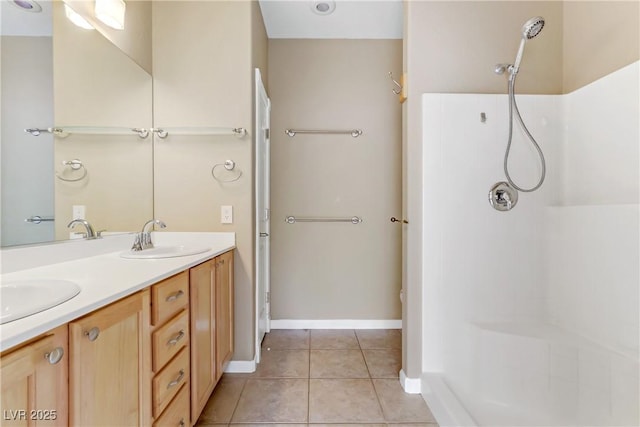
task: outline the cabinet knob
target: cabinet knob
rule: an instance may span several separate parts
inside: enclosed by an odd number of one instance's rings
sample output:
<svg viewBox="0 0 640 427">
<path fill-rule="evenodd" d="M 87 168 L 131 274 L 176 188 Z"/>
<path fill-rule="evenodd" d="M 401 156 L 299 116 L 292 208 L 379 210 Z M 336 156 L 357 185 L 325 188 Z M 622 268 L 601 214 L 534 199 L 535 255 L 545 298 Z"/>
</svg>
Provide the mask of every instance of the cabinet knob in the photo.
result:
<svg viewBox="0 0 640 427">
<path fill-rule="evenodd" d="M 186 425 L 185 420 L 184 422 L 184 418 L 183 417 L 180 421 L 178 426 L 181 427 L 185 427 Z"/>
<path fill-rule="evenodd" d="M 180 330 L 178 334 L 167 342 L 167 345 L 171 346 L 175 345 L 185 336 L 185 332 L 184 330 Z"/>
<path fill-rule="evenodd" d="M 177 385 L 181 382 L 185 375 L 185 373 L 184 369 L 181 369 L 179 372 L 179 376 L 174 380 L 170 382 L 167 386 L 167 389 L 169 389 Z"/>
<path fill-rule="evenodd" d="M 63 357 L 64 353 L 64 351 L 62 347 L 56 347 L 51 351 L 45 354 L 44 356 L 50 364 L 54 365 L 60 362 Z"/>
<path fill-rule="evenodd" d="M 184 295 L 184 291 L 180 290 L 179 291 L 172 294 L 168 296 L 167 297 L 165 301 L 168 302 L 172 302 L 176 300 Z"/>
<path fill-rule="evenodd" d="M 89 340 L 90 341 L 95 341 L 98 337 L 100 333 L 100 332 L 99 328 L 95 327 L 93 329 L 92 327 L 89 331 L 85 332 L 85 337 L 86 335 Z"/>
</svg>

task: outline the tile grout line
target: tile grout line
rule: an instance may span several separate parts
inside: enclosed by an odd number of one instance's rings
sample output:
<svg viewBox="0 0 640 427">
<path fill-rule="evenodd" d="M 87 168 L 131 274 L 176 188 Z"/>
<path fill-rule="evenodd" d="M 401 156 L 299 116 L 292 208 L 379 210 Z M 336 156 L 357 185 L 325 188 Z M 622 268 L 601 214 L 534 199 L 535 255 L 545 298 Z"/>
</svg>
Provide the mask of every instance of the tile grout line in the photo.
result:
<svg viewBox="0 0 640 427">
<path fill-rule="evenodd" d="M 371 372 L 369 368 L 369 365 L 364 354 L 364 351 L 361 346 L 360 341 L 356 332 L 356 337 L 358 341 L 362 355 L 369 374 L 369 379 L 374 390 L 375 395 L 381 411 L 382 413 L 383 419 L 385 424 L 388 425 L 387 417 L 386 417 L 384 409 L 381 402 L 380 395 L 379 397 L 378 391 L 373 380 Z"/>
<path fill-rule="evenodd" d="M 375 393 L 377 401 L 383 417 L 384 423 L 386 425 L 388 425 L 387 419 L 382 405 L 381 402 L 378 392 L 373 381 L 372 375 L 368 364 L 364 355 L 364 352 L 361 345 L 356 331 L 354 330 L 355 335 L 356 333 L 356 339 L 358 340 L 358 344 L 366 367 L 369 374 L 369 381 L 370 381 Z"/>
<path fill-rule="evenodd" d="M 227 425 L 230 425 L 237 409 L 240 401 L 245 390 L 247 384 L 250 378 L 246 378 L 242 387 L 242 389 L 235 404 Z"/>
<path fill-rule="evenodd" d="M 308 364 L 308 376 L 307 381 L 308 385 L 307 406 L 307 426 L 310 422 L 310 409 L 311 387 L 311 348 L 312 332 L 310 329 L 309 334 L 308 359 L 309 363 Z"/>
</svg>

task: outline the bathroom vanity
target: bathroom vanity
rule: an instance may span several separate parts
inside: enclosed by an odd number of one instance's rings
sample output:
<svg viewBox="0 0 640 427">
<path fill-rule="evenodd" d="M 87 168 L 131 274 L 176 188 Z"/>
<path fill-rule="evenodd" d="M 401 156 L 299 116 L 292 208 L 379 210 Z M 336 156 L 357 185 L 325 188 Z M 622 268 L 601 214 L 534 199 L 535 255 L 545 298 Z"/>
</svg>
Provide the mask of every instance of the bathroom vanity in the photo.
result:
<svg viewBox="0 0 640 427">
<path fill-rule="evenodd" d="M 2 276 L 3 283 L 42 278 L 71 280 L 82 288 L 77 296 L 53 308 L 0 325 L 2 350 L 0 363 L 2 414 L 2 425 L 138 425 L 142 426 L 157 425 L 190 426 L 196 422 L 233 352 L 233 278 L 235 238 L 234 233 L 154 233 L 159 245 L 170 243 L 207 245 L 208 251 L 195 255 L 154 259 L 124 259 L 120 250 L 12 272 Z"/>
</svg>

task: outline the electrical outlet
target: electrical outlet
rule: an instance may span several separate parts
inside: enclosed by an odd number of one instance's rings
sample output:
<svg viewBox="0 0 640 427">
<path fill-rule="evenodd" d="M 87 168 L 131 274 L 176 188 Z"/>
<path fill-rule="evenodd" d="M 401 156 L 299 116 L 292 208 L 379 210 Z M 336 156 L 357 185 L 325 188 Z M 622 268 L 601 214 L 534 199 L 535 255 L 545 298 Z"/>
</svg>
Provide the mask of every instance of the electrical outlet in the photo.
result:
<svg viewBox="0 0 640 427">
<path fill-rule="evenodd" d="M 225 206 L 221 206 L 221 223 L 224 224 L 232 224 L 233 222 L 233 207 L 229 205 L 223 205 Z"/>
<path fill-rule="evenodd" d="M 84 205 L 73 205 L 72 208 L 72 219 L 85 219 L 86 213 L 86 206 Z"/>
</svg>

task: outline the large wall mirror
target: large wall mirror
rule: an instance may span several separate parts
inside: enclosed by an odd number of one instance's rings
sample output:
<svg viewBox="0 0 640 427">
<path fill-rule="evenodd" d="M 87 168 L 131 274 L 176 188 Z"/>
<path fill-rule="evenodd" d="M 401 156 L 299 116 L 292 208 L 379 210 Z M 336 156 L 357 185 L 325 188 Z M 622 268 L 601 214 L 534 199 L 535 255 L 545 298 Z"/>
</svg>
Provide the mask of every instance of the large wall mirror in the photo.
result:
<svg viewBox="0 0 640 427">
<path fill-rule="evenodd" d="M 42 1 L 36 4 L 43 9 L 39 12 L 23 10 L 12 0 L 0 0 L 2 8 L 1 63 L 1 221 L 1 245 L 6 246 L 64 240 L 74 237 L 66 225 L 73 219 L 83 215 L 97 230 L 106 230 L 105 234 L 136 231 L 153 215 L 153 149 L 152 136 L 132 129 L 150 129 L 152 125 L 152 77 L 119 49 L 95 30 L 79 28 L 68 19 L 62 1 Z M 25 132 L 25 128 L 42 131 Z"/>
</svg>

